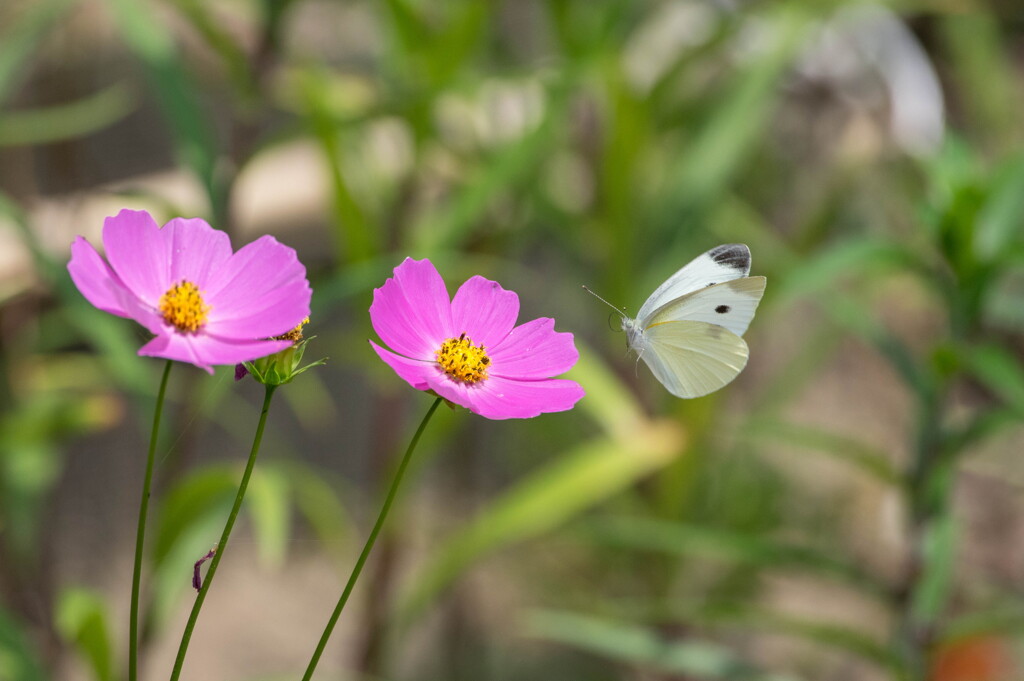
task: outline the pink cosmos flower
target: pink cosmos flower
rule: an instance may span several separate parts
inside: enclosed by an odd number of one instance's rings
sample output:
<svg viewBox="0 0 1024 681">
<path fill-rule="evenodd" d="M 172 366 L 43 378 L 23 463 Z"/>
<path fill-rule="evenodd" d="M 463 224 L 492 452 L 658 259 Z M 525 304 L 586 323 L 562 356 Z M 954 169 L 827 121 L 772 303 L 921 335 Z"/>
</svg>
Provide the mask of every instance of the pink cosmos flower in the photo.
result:
<svg viewBox="0 0 1024 681">
<path fill-rule="evenodd" d="M 137 354 L 188 362 L 212 373 L 212 365 L 231 365 L 268 355 L 291 345 L 291 340 L 272 340 L 297 326 L 310 312 L 311 288 L 294 250 L 283 245 L 266 235 L 233 253 L 228 234 L 211 228 L 204 220 L 175 218 L 161 228 L 147 212 L 126 210 L 105 220 L 102 238 L 109 265 L 81 235 L 73 242 L 68 270 L 74 283 L 87 300 L 101 310 L 137 321 L 155 335 Z"/>
<path fill-rule="evenodd" d="M 466 280 L 451 300 L 442 278 L 429 260 L 406 259 L 380 289 L 375 289 L 370 314 L 375 332 L 395 353 L 370 342 L 380 358 L 416 389 L 429 390 L 488 419 L 528 418 L 544 413 L 569 410 L 585 393 L 575 381 L 551 378 L 570 369 L 579 358 L 571 333 L 554 332 L 554 319 L 540 318 L 515 327 L 519 309 L 518 295 L 479 275 Z"/>
</svg>

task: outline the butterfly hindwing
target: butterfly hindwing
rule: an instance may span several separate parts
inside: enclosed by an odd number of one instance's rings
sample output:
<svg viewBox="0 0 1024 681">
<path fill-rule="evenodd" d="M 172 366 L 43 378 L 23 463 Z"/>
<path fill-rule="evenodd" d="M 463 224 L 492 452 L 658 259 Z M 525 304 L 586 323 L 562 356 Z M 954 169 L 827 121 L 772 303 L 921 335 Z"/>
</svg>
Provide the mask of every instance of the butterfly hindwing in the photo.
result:
<svg viewBox="0 0 1024 681">
<path fill-rule="evenodd" d="M 682 398 L 696 398 L 715 391 L 732 381 L 743 370 L 748 358 L 748 348 L 744 340 L 723 326 L 700 321 L 663 321 L 646 329 L 640 334 L 634 347 L 660 382 L 673 394 Z"/>
<path fill-rule="evenodd" d="M 641 324 L 646 327 L 667 321 L 678 321 L 689 320 L 709 323 L 724 327 L 736 335 L 741 336 L 746 332 L 765 290 L 766 281 L 765 277 L 757 276 L 737 279 L 705 287 L 682 297 L 671 301 L 653 311 L 650 317 L 641 319 Z"/>
<path fill-rule="evenodd" d="M 713 285 L 745 277 L 749 274 L 751 260 L 749 248 L 743 244 L 726 244 L 714 248 L 699 256 L 683 267 L 670 277 L 653 292 L 639 310 L 637 318 L 643 320 L 668 303 L 685 295 Z"/>
</svg>

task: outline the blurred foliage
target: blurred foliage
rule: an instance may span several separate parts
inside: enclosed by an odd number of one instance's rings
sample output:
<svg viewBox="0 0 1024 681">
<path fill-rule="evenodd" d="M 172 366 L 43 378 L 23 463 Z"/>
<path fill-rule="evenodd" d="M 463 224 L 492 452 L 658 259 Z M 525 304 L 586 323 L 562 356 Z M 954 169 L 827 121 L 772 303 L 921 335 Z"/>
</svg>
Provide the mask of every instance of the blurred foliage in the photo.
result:
<svg viewBox="0 0 1024 681">
<path fill-rule="evenodd" d="M 519 291 L 525 316 L 551 315 L 576 335 L 582 358 L 572 375 L 589 393 L 574 412 L 517 423 L 484 423 L 462 412 L 439 417 L 425 436 L 409 485 L 455 491 L 439 509 L 409 492 L 358 595 L 366 601 L 360 636 L 334 662 L 368 678 L 933 679 L 1018 678 L 1023 673 L 1010 648 L 1024 636 L 1020 583 L 976 564 L 978 545 L 962 484 L 967 478 L 1014 493 L 1017 528 L 1022 522 L 1016 459 L 1024 436 L 1024 167 L 1019 15 L 1006 3 L 713 3 L 694 0 L 477 2 L 270 0 L 17 0 L 0 6 L 0 148 L 19 163 L 0 161 L 0 225 L 25 249 L 33 275 L 10 274 L 0 285 L 0 679 L 57 679 L 71 665 L 100 681 L 121 678 L 123 652 L 107 593 L 124 585 L 84 574 L 58 544 L 63 500 L 76 493 L 75 456 L 138 441 L 156 388 L 153 364 L 135 356 L 139 330 L 92 309 L 70 285 L 50 230 L 54 204 L 87 206 L 95 196 L 146 207 L 162 218 L 199 213 L 235 234 L 252 223 L 245 180 L 284 151 L 313 148 L 302 166 L 274 168 L 284 197 L 310 169 L 324 189 L 318 204 L 286 207 L 316 214 L 313 247 L 302 249 L 315 289 L 313 331 L 331 365 L 286 387 L 245 510 L 259 560 L 284 571 L 310 545 L 345 571 L 365 532 L 364 521 L 423 400 L 367 355 L 369 294 L 406 255 L 433 258 L 451 286 L 477 272 Z M 748 338 L 752 363 L 733 386 L 699 401 L 676 401 L 623 354 L 579 282 L 633 309 L 658 283 L 695 255 L 722 242 L 747 242 L 770 284 Z M 148 554 L 146 643 L 177 636 L 168 625 L 185 604 L 192 565 L 217 539 L 256 414 L 251 394 L 221 371 L 214 379 L 181 377 L 161 460 Z M 134 174 L 169 169 L 200 189 L 191 205 Z M 880 438 L 864 407 L 895 405 L 901 433 Z M 130 552 L 111 534 L 93 537 L 106 568 Z M 413 628 L 435 644 L 426 663 L 407 650 Z M 50 176 L 67 173 L 75 186 L 54 197 Z M 842 394 L 841 419 L 821 394 Z"/>
</svg>

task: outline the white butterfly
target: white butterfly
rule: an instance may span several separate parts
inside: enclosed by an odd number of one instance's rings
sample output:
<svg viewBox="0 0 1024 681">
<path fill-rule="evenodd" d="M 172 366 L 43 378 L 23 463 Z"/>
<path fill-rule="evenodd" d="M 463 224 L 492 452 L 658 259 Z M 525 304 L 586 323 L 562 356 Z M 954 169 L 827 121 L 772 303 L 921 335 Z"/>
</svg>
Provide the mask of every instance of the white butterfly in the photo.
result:
<svg viewBox="0 0 1024 681">
<path fill-rule="evenodd" d="M 766 278 L 762 276 L 749 277 L 751 259 L 749 248 L 742 244 L 726 244 L 712 249 L 688 263 L 657 288 L 641 307 L 635 320 L 623 314 L 622 327 L 626 332 L 629 347 L 637 352 L 668 391 L 681 398 L 694 398 L 708 394 L 728 384 L 742 371 L 748 360 L 748 348 L 741 336 L 747 330 L 765 290 Z"/>
</svg>

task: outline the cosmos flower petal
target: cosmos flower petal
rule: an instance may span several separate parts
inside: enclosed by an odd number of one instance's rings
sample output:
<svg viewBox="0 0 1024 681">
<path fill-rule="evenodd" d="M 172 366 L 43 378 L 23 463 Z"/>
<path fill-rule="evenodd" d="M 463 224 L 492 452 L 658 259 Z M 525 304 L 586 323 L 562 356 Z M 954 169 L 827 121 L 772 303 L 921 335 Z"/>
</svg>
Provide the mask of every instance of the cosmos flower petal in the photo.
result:
<svg viewBox="0 0 1024 681">
<path fill-rule="evenodd" d="M 156 357 L 190 363 L 212 374 L 213 367 L 200 361 L 193 344 L 188 341 L 185 335 L 170 333 L 158 335 L 147 343 L 138 351 L 138 355 Z"/>
<path fill-rule="evenodd" d="M 428 389 L 427 376 L 433 374 L 438 374 L 439 370 L 436 364 L 421 360 L 409 359 L 391 352 L 377 345 L 373 341 L 369 341 L 373 349 L 382 360 L 415 389 L 422 390 Z"/>
<path fill-rule="evenodd" d="M 475 345 L 483 345 L 487 350 L 498 344 L 513 328 L 519 312 L 519 298 L 515 292 L 505 290 L 496 282 L 478 275 L 470 278 L 458 289 L 451 303 L 453 337 L 465 331 Z"/>
<path fill-rule="evenodd" d="M 303 278 L 288 283 L 262 295 L 259 299 L 251 300 L 248 308 L 240 316 L 229 318 L 224 317 L 225 312 L 212 302 L 210 317 L 205 328 L 208 333 L 219 336 L 242 338 L 268 338 L 281 335 L 288 332 L 310 315 L 310 306 L 311 290 L 307 280 Z"/>
<path fill-rule="evenodd" d="M 283 350 L 293 345 L 293 341 L 287 340 L 243 339 L 223 338 L 212 335 L 199 335 L 196 343 L 197 353 L 201 360 L 207 363 L 215 365 L 232 365 L 241 362 L 254 360 Z"/>
<path fill-rule="evenodd" d="M 417 261 L 407 258 L 395 271 L 395 279 L 401 287 L 402 292 L 417 320 L 419 328 L 423 329 L 429 337 L 444 339 L 454 335 L 451 317 L 451 305 L 447 289 L 443 280 L 433 264 L 428 260 Z"/>
<path fill-rule="evenodd" d="M 417 261 L 407 257 L 394 271 L 394 277 L 388 279 L 382 287 L 375 289 L 373 302 L 370 309 L 371 321 L 379 337 L 393 350 L 408 357 L 433 360 L 435 352 L 443 341 L 453 336 L 450 303 L 446 287 L 437 271 L 429 260 Z"/>
<path fill-rule="evenodd" d="M 576 381 L 565 379 L 551 379 L 532 381 L 524 381 L 512 380 L 500 377 L 492 377 L 485 382 L 480 395 L 476 396 L 476 403 L 479 413 L 490 418 L 528 418 L 544 413 L 564 411 L 571 409 L 586 393 Z"/>
<path fill-rule="evenodd" d="M 146 211 L 135 211 L 124 209 L 115 216 L 106 218 L 102 236 L 107 258 L 112 269 L 127 288 L 150 307 L 157 307 L 161 296 L 165 293 L 172 283 L 170 276 L 172 255 L 170 233 L 161 229 Z"/>
<path fill-rule="evenodd" d="M 201 288 L 217 319 L 227 319 L 243 316 L 259 305 L 259 299 L 278 288 L 306 279 L 306 270 L 300 262 L 294 249 L 281 244 L 273 237 L 266 235 L 237 250 Z"/>
<path fill-rule="evenodd" d="M 584 390 L 576 382 L 565 379 L 551 379 L 535 381 L 520 381 L 497 377 L 491 377 L 474 385 L 453 381 L 440 374 L 428 378 L 428 384 L 437 394 L 486 418 L 497 420 L 516 418 L 531 418 L 541 414 L 569 410 L 585 395 Z"/>
<path fill-rule="evenodd" d="M 67 267 L 73 282 L 86 299 L 100 310 L 122 317 L 130 317 L 131 315 L 122 302 L 125 295 L 131 295 L 117 276 L 89 242 L 79 235 L 74 241 L 71 248 L 72 255 Z"/>
<path fill-rule="evenodd" d="M 230 239 L 225 232 L 213 229 L 206 221 L 198 218 L 175 218 L 168 222 L 162 229 L 170 240 L 171 244 L 170 282 L 175 283 L 186 281 L 195 283 L 208 282 L 232 255 Z"/>
<path fill-rule="evenodd" d="M 212 374 L 214 365 L 230 365 L 259 358 L 277 352 L 290 346 L 290 341 L 243 340 L 217 338 L 209 335 L 169 333 L 157 336 L 139 350 L 138 355 L 158 357 L 191 363 Z"/>
<path fill-rule="evenodd" d="M 121 281 L 93 247 L 83 237 L 77 237 L 72 246 L 72 257 L 67 266 L 71 277 L 76 286 L 87 300 L 99 309 L 117 316 L 134 319 L 155 334 L 163 329 L 163 320 L 156 311 L 142 303 Z"/>
<path fill-rule="evenodd" d="M 563 373 L 574 366 L 579 356 L 572 333 L 554 331 L 554 318 L 538 318 L 514 328 L 499 344 L 487 351 L 492 361 L 489 375 L 528 380 L 547 378 Z"/>
<path fill-rule="evenodd" d="M 390 277 L 383 286 L 374 290 L 372 303 L 370 308 L 371 322 L 375 331 L 387 346 L 404 355 L 424 359 L 429 358 L 445 339 L 442 335 L 428 336 L 426 330 L 419 328 L 414 314 L 402 293 L 399 284 Z"/>
</svg>

